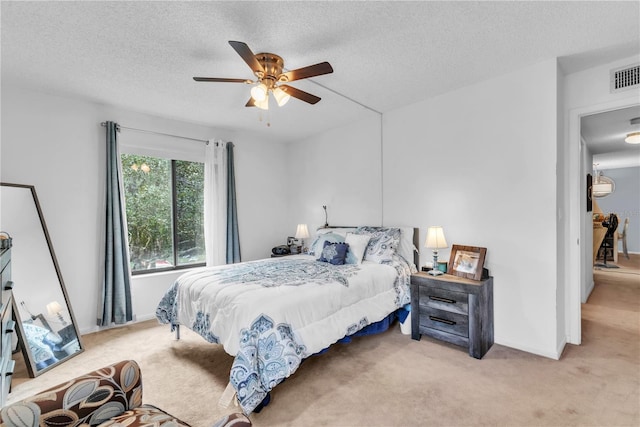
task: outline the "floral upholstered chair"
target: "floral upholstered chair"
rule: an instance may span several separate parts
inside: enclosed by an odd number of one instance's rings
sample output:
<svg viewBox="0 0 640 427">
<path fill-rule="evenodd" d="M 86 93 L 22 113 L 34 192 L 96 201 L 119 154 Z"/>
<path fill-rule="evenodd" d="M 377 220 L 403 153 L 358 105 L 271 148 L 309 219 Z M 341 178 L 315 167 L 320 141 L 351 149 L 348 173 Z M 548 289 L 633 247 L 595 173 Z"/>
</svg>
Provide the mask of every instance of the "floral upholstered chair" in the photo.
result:
<svg viewBox="0 0 640 427">
<path fill-rule="evenodd" d="M 93 426 L 106 427 L 110 426 L 115 427 L 125 426 L 132 427 L 169 427 L 188 426 L 190 425 L 157 407 L 147 404 L 142 404 L 142 383 L 140 367 L 134 360 L 124 360 L 88 373 L 5 407 L 0 412 L 0 427 L 86 427 Z M 232 413 L 213 423 L 211 427 L 251 427 L 251 421 L 242 413 Z"/>
<path fill-rule="evenodd" d="M 187 424 L 157 407 L 142 403 L 142 383 L 139 365 L 134 360 L 125 360 L 83 375 L 3 408 L 0 414 L 2 418 L 2 426 L 11 427 L 67 426 L 164 426 L 189 426 Z"/>
</svg>

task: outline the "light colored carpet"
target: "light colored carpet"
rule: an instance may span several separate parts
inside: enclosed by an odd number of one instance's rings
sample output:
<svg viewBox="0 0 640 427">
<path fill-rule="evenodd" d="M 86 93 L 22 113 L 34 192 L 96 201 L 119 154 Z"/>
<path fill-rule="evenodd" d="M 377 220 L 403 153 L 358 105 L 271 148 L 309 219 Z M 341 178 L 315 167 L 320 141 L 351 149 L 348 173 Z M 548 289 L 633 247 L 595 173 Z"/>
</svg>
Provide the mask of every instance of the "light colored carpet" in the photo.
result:
<svg viewBox="0 0 640 427">
<path fill-rule="evenodd" d="M 260 413 L 251 415 L 254 426 L 397 426 L 418 425 L 451 426 L 491 425 L 510 426 L 640 426 L 640 255 L 630 261 L 620 258 L 621 269 L 594 270 L 596 286 L 587 304 L 583 304 L 583 345 L 568 345 L 559 362 L 497 345 L 493 346 L 482 360 L 475 360 L 460 348 L 423 337 L 419 343 L 402 334 L 397 325 L 385 333 L 356 339 L 349 345 L 335 345 L 326 354 L 306 360 L 294 375 L 273 390 L 271 404 Z M 155 404 L 196 427 L 208 425 L 233 409 L 221 409 L 217 403 L 227 383 L 232 360 L 219 345 L 209 344 L 193 332 L 183 329 L 182 339 L 177 342 L 167 326 L 149 321 L 84 336 L 85 352 L 34 379 L 29 379 L 19 353 L 10 400 L 15 400 L 116 360 L 132 357 L 141 364 L 144 388 L 143 402 Z"/>
</svg>

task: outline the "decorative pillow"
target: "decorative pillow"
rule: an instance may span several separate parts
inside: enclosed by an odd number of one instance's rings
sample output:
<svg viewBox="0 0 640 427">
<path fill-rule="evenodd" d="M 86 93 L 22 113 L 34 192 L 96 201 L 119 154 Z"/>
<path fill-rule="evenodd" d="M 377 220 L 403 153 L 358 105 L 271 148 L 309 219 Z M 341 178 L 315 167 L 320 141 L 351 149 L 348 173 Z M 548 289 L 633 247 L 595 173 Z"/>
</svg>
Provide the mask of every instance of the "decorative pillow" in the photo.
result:
<svg viewBox="0 0 640 427">
<path fill-rule="evenodd" d="M 385 261 L 391 261 L 393 256 L 400 244 L 401 233 L 399 228 L 375 227 L 365 227 L 358 227 L 357 234 L 369 235 L 371 238 L 369 242 L 365 253 L 364 260 L 379 263 Z"/>
<path fill-rule="evenodd" d="M 371 236 L 364 234 L 361 235 L 352 233 L 347 233 L 345 241 L 349 246 L 349 250 L 347 254 L 346 264 L 360 264 L 362 261 L 369 242 L 371 238 Z"/>
<path fill-rule="evenodd" d="M 310 247 L 309 255 L 320 256 L 324 248 L 324 244 L 327 240 L 332 243 L 345 242 L 344 236 L 334 233 L 330 232 L 318 235 Z"/>
<path fill-rule="evenodd" d="M 317 260 L 323 262 L 327 262 L 333 265 L 341 265 L 345 264 L 346 255 L 349 245 L 345 243 L 334 243 L 327 241 L 324 242 L 324 247 L 320 256 Z"/>
</svg>

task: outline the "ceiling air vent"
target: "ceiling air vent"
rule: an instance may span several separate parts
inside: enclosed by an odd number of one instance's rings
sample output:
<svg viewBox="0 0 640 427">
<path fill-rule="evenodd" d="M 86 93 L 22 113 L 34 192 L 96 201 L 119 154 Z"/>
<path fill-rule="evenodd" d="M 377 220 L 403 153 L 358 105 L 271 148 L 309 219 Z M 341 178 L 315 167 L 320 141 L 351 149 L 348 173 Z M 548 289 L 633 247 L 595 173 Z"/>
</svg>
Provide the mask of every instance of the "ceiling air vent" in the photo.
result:
<svg viewBox="0 0 640 427">
<path fill-rule="evenodd" d="M 640 87 L 640 63 L 635 65 L 622 67 L 617 69 L 611 70 L 611 93 L 629 89 L 636 87 Z"/>
</svg>

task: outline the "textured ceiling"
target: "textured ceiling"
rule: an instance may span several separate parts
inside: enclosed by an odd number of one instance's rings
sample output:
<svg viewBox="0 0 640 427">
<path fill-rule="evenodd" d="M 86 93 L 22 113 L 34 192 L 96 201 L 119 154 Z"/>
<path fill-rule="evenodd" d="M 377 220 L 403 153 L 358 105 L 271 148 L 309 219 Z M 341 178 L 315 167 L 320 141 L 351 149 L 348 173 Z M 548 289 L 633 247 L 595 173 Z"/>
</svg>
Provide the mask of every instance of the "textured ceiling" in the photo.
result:
<svg viewBox="0 0 640 427">
<path fill-rule="evenodd" d="M 246 129 L 258 132 L 267 140 L 293 141 L 377 112 L 384 112 L 558 56 L 565 71 L 577 71 L 612 55 L 632 55 L 640 50 L 639 2 L 212 2 L 208 1 L 128 2 L 1 2 L 2 84 L 19 85 L 147 113 L 228 129 Z M 283 56 L 287 70 L 327 61 L 332 64 L 335 73 L 295 83 L 291 85 L 324 98 L 314 107 L 294 99 L 280 109 L 273 105 L 268 114 L 244 106 L 249 97 L 249 87 L 242 84 L 193 82 L 192 76 L 253 78 L 249 68 L 229 45 L 228 40 L 244 41 L 255 52 L 271 52 Z"/>
</svg>

